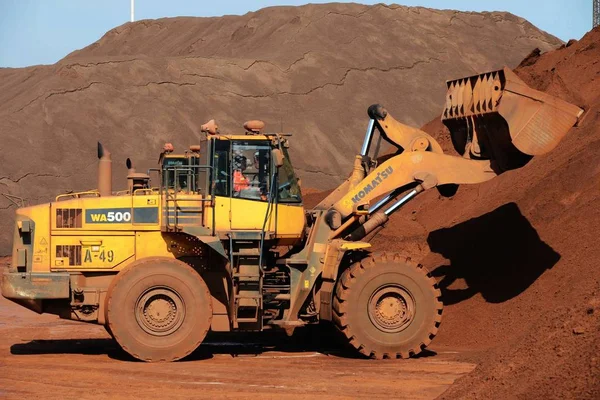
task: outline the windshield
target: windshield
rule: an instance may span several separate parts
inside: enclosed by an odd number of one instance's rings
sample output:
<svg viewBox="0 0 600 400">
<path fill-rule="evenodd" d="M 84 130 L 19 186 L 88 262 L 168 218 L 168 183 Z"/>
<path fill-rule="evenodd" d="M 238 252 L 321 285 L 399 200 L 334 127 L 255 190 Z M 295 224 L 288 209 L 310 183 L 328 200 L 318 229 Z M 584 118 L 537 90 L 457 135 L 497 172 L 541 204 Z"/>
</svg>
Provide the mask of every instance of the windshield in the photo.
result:
<svg viewBox="0 0 600 400">
<path fill-rule="evenodd" d="M 270 188 L 270 178 L 271 174 L 270 159 L 271 147 L 269 142 L 265 141 L 247 140 L 249 141 L 233 141 L 233 148 L 232 166 L 233 174 L 233 197 L 265 201 L 269 200 L 268 199 Z"/>
<path fill-rule="evenodd" d="M 292 203 L 301 202 L 301 195 L 299 183 L 294 171 L 287 148 L 283 148 L 284 157 L 283 166 L 279 169 L 278 178 L 278 202 L 283 203 Z"/>
</svg>

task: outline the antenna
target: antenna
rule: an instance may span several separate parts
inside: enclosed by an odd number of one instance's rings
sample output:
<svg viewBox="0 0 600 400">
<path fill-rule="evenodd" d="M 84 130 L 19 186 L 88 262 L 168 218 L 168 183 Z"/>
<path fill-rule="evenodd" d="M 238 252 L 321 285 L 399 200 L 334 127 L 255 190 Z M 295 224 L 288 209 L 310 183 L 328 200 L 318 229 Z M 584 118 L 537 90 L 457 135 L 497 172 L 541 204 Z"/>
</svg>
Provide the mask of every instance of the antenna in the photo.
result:
<svg viewBox="0 0 600 400">
<path fill-rule="evenodd" d="M 595 28 L 595 27 L 600 25 L 600 0 L 593 0 L 593 20 L 592 27 Z"/>
<path fill-rule="evenodd" d="M 134 22 L 134 4 L 135 0 L 130 0 L 130 21 L 133 22 Z"/>
</svg>

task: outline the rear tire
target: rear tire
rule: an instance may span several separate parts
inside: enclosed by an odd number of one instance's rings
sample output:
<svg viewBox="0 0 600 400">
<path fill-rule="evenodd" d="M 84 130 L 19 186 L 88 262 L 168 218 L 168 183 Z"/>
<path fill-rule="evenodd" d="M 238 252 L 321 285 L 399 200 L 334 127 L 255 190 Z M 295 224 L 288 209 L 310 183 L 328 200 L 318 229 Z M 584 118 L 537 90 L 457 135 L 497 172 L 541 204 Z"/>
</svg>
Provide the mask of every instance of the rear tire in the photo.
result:
<svg viewBox="0 0 600 400">
<path fill-rule="evenodd" d="M 365 356 L 378 359 L 387 358 L 406 358 L 419 354 L 431 341 L 437 333 L 441 320 L 443 305 L 440 299 L 441 293 L 434 278 L 429 275 L 425 268 L 397 255 L 389 256 L 385 254 L 369 257 L 354 264 L 342 273 L 336 287 L 333 303 L 333 322 L 352 346 Z"/>
<path fill-rule="evenodd" d="M 185 263 L 172 259 L 156 257 L 143 260 L 126 268 L 118 274 L 110 286 L 107 296 L 107 329 L 123 349 L 135 358 L 148 362 L 178 360 L 188 355 L 198 347 L 205 337 L 211 325 L 212 317 L 212 307 L 211 296 L 205 283 L 198 273 Z"/>
</svg>

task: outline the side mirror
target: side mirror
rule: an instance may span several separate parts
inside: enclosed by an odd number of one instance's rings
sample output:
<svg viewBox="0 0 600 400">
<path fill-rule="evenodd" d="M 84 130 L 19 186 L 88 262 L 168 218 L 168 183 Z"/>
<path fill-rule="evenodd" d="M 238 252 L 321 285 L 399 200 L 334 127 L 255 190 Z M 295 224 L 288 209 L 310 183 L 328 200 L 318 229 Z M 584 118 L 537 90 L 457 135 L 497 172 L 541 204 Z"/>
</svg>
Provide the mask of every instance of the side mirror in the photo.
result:
<svg viewBox="0 0 600 400">
<path fill-rule="evenodd" d="M 281 150 L 276 148 L 272 150 L 272 158 L 274 162 L 276 167 L 279 168 L 283 165 L 284 157 L 284 156 Z"/>
</svg>

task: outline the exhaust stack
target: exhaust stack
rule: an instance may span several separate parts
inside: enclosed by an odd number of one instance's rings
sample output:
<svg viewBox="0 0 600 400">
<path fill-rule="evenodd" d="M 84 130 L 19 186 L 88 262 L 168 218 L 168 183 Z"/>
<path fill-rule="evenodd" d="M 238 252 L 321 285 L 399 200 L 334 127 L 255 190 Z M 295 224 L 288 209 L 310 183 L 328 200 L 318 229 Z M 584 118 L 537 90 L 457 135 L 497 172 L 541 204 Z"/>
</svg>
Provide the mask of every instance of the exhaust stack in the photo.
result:
<svg viewBox="0 0 600 400">
<path fill-rule="evenodd" d="M 126 161 L 126 166 L 128 170 L 128 174 L 131 174 L 136 173 L 136 170 L 133 164 L 133 163 L 130 158 L 127 158 Z"/>
<path fill-rule="evenodd" d="M 99 141 L 98 144 L 98 157 L 99 161 L 98 170 L 98 191 L 101 196 L 112 196 L 112 163 L 111 156 L 110 152 L 105 149 Z"/>
<path fill-rule="evenodd" d="M 134 190 L 134 182 L 133 177 L 136 173 L 136 170 L 130 158 L 127 158 L 126 162 L 126 166 L 128 170 L 127 178 L 128 186 L 129 193 L 132 194 Z"/>
<path fill-rule="evenodd" d="M 128 190 L 130 194 L 134 194 L 135 190 L 140 189 L 149 189 L 149 182 L 150 178 L 148 174 L 141 173 L 137 173 L 132 161 L 127 157 L 126 164 L 128 171 L 127 179 L 128 185 Z"/>
</svg>

